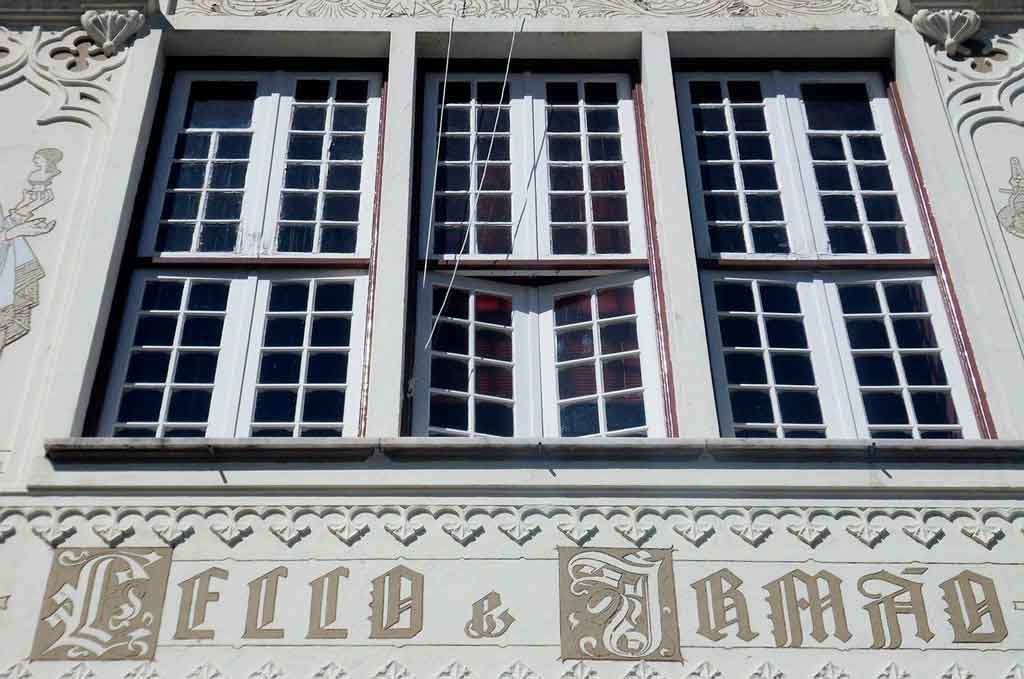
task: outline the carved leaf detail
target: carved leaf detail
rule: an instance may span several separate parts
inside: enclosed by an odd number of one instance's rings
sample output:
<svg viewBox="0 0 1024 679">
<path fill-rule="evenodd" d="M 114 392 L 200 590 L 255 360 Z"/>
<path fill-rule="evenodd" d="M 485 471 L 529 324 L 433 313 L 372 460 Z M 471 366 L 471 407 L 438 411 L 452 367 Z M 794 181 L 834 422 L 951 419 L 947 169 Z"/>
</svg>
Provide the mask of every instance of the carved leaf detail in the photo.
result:
<svg viewBox="0 0 1024 679">
<path fill-rule="evenodd" d="M 686 520 L 679 523 L 673 527 L 674 531 L 694 546 L 700 546 L 705 542 L 714 534 L 715 530 L 713 526 L 709 521 L 699 520 Z"/>
<path fill-rule="evenodd" d="M 2 544 L 7 540 L 13 536 L 16 532 L 14 526 L 9 522 L 0 522 L 0 544 Z"/>
<path fill-rule="evenodd" d="M 528 541 L 541 532 L 541 528 L 535 524 L 529 523 L 525 521 L 521 513 L 517 512 L 510 523 L 499 525 L 499 531 L 520 546 L 525 545 Z"/>
<path fill-rule="evenodd" d="M 334 520 L 330 521 L 326 524 L 329 532 L 346 545 L 351 547 L 356 543 L 370 531 L 369 525 L 365 523 L 358 523 L 353 520 L 350 509 Z"/>
<path fill-rule="evenodd" d="M 160 679 L 159 674 L 154 664 L 150 662 L 141 664 L 126 674 L 124 679 Z"/>
<path fill-rule="evenodd" d="M 225 679 L 223 674 L 215 667 L 207 663 L 202 663 L 195 668 L 187 675 L 186 679 Z"/>
<path fill-rule="evenodd" d="M 522 662 L 517 660 L 514 664 L 504 670 L 498 677 L 498 679 L 539 679 L 538 675 L 529 667 Z"/>
<path fill-rule="evenodd" d="M 785 674 L 770 662 L 766 662 L 756 669 L 754 673 L 751 675 L 750 679 L 785 679 Z"/>
<path fill-rule="evenodd" d="M 1024 679 L 1024 667 L 1018 664 L 1011 668 L 1006 675 L 1004 679 Z"/>
<path fill-rule="evenodd" d="M 788 532 L 795 536 L 803 543 L 813 548 L 822 542 L 830 533 L 830 529 L 819 522 L 811 521 L 805 521 L 795 525 L 787 527 Z"/>
<path fill-rule="evenodd" d="M 904 533 L 915 541 L 929 549 L 939 542 L 945 535 L 944 531 L 940 528 L 930 526 L 923 521 L 921 521 L 903 528 Z"/>
<path fill-rule="evenodd" d="M 947 669 L 946 672 L 941 675 L 940 679 L 975 679 L 975 675 L 962 667 L 957 663 L 955 663 Z"/>
<path fill-rule="evenodd" d="M 91 526 L 93 533 L 99 537 L 106 544 L 112 548 L 116 547 L 136 532 L 132 526 L 122 526 L 115 516 L 111 513 L 110 515 L 103 515 L 97 518 L 92 522 Z"/>
<path fill-rule="evenodd" d="M 980 545 L 990 550 L 1005 536 L 1004 532 L 999 528 L 990 526 L 982 520 L 979 520 L 974 523 L 964 526 L 961 530 L 962 533 Z"/>
<path fill-rule="evenodd" d="M 472 679 L 472 673 L 470 669 L 458 661 L 453 661 L 447 666 L 437 675 L 437 679 Z"/>
<path fill-rule="evenodd" d="M 901 668 L 895 663 L 891 663 L 877 675 L 877 679 L 910 679 L 910 674 Z"/>
<path fill-rule="evenodd" d="M 406 667 L 396 661 L 390 661 L 387 665 L 375 674 L 374 679 L 411 679 L 411 675 Z"/>
<path fill-rule="evenodd" d="M 885 539 L 889 534 L 888 530 L 884 527 L 878 526 L 866 519 L 862 521 L 851 525 L 846 528 L 847 532 L 854 537 L 867 546 L 873 548 Z"/>
<path fill-rule="evenodd" d="M 425 527 L 409 518 L 407 509 L 402 513 L 397 523 L 385 523 L 385 530 L 404 546 L 409 546 L 427 531 Z"/>
<path fill-rule="evenodd" d="M 814 679 L 851 679 L 850 675 L 840 667 L 830 662 L 829 662 L 824 666 L 814 675 Z"/>
<path fill-rule="evenodd" d="M 268 661 L 257 670 L 250 675 L 250 679 L 284 679 L 284 671 L 272 661 Z"/>
<path fill-rule="evenodd" d="M 598 679 L 598 675 L 596 671 L 587 665 L 583 660 L 575 663 L 561 675 L 561 679 Z"/>
<path fill-rule="evenodd" d="M 723 675 L 712 666 L 709 662 L 706 661 L 702 663 L 693 671 L 688 675 L 688 679 L 724 679 Z"/>
<path fill-rule="evenodd" d="M 23 662 L 18 662 L 9 666 L 2 672 L 0 672 L 0 679 L 30 679 L 31 673 L 27 665 Z"/>
<path fill-rule="evenodd" d="M 644 661 L 635 665 L 624 675 L 623 679 L 663 679 L 662 675 L 656 670 L 654 666 Z"/>
<path fill-rule="evenodd" d="M 173 547 L 182 544 L 196 532 L 193 526 L 183 524 L 173 517 L 167 514 L 159 514 L 151 518 L 150 522 L 153 532 L 167 545 Z"/>
<path fill-rule="evenodd" d="M 83 663 L 79 663 L 60 675 L 59 679 L 95 679 L 95 674 Z"/>
<path fill-rule="evenodd" d="M 331 662 L 322 667 L 312 675 L 312 679 L 348 679 L 348 675 L 346 671 L 335 663 Z"/>
<path fill-rule="evenodd" d="M 52 547 L 58 547 L 69 538 L 76 533 L 76 529 L 72 526 L 63 526 L 59 520 L 53 519 L 40 526 L 33 526 L 32 532 Z"/>
</svg>

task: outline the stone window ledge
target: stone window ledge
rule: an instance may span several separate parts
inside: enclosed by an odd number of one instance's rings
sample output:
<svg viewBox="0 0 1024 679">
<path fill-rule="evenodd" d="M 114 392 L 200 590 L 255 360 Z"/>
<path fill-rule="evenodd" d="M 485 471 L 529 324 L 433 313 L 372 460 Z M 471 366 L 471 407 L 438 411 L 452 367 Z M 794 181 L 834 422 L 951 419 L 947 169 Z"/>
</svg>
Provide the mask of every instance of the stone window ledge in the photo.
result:
<svg viewBox="0 0 1024 679">
<path fill-rule="evenodd" d="M 884 441 L 850 440 L 816 441 L 728 439 L 614 439 L 592 440 L 538 439 L 491 440 L 411 438 L 317 439 L 167 439 L 69 438 L 48 440 L 45 446 L 47 459 L 58 468 L 82 465 L 125 465 L 182 463 L 233 464 L 277 462 L 336 463 L 357 466 L 367 462 L 497 461 L 593 463 L 602 462 L 659 462 L 664 464 L 694 462 L 698 460 L 743 463 L 755 462 L 874 464 L 888 463 L 969 465 L 1019 463 L 1024 459 L 1024 441 Z"/>
</svg>

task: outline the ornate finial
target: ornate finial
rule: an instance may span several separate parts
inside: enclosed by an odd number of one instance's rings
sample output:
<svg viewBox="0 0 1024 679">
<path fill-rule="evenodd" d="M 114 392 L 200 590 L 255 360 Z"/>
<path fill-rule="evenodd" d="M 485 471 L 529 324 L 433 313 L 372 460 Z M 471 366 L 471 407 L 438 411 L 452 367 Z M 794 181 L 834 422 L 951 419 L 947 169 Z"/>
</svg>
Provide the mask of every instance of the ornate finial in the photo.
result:
<svg viewBox="0 0 1024 679">
<path fill-rule="evenodd" d="M 912 23 L 916 30 L 928 39 L 943 47 L 948 57 L 967 56 L 970 52 L 961 45 L 975 35 L 981 26 L 981 17 L 972 9 L 956 10 L 945 9 L 936 11 L 924 9 L 919 9 L 912 18 Z"/>
<path fill-rule="evenodd" d="M 101 46 L 104 53 L 108 58 L 113 56 L 119 52 L 131 38 L 141 30 L 145 22 L 145 16 L 136 10 L 129 10 L 125 12 L 114 10 L 101 11 L 89 10 L 84 13 L 81 18 L 81 23 L 84 29 L 97 45 Z"/>
</svg>

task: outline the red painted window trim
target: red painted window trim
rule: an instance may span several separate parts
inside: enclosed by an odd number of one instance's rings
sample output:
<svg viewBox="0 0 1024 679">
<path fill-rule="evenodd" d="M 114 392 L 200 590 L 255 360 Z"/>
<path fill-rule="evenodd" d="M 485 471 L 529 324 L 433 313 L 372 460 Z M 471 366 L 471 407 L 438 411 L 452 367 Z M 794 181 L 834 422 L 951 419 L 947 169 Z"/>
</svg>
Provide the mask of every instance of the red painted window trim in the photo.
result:
<svg viewBox="0 0 1024 679">
<path fill-rule="evenodd" d="M 378 135 L 377 162 L 371 236 L 371 249 L 369 262 L 364 340 L 363 360 L 360 393 L 360 403 L 358 427 L 358 436 L 362 437 L 366 435 L 368 414 L 368 397 L 370 374 L 370 365 L 372 353 L 372 340 L 374 327 L 375 293 L 379 252 L 380 213 L 383 175 L 384 147 L 384 140 L 386 121 L 388 83 L 386 79 L 382 85 Z"/>
<path fill-rule="evenodd" d="M 656 229 L 656 220 L 652 189 L 653 184 L 650 160 L 642 86 L 637 83 L 633 90 L 636 113 L 637 137 L 640 159 L 649 267 L 654 297 L 654 313 L 662 379 L 663 405 L 665 413 L 665 428 L 667 437 L 679 437 L 679 430 L 674 383 L 674 372 L 667 330 L 667 316 L 663 281 L 661 270 L 662 263 Z"/>
<path fill-rule="evenodd" d="M 922 219 L 926 239 L 935 265 L 937 281 L 950 322 L 957 353 L 962 366 L 981 435 L 984 439 L 996 439 L 998 436 L 963 315 L 956 293 L 930 201 L 923 179 L 920 162 L 916 153 L 898 86 L 894 81 L 889 83 L 889 100 L 894 114 L 896 129 L 902 145 Z"/>
</svg>

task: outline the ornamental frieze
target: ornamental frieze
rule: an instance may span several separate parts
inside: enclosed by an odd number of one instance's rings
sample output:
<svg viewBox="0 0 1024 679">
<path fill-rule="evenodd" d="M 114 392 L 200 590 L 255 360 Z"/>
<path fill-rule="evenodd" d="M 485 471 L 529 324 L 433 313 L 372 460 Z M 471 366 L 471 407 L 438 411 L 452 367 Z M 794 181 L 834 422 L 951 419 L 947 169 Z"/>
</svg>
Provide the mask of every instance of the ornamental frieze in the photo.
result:
<svg viewBox="0 0 1024 679">
<path fill-rule="evenodd" d="M 346 18 L 435 17 L 483 18 L 520 17 L 545 18 L 610 18 L 632 16 L 666 17 L 775 16 L 878 15 L 879 6 L 876 0 L 179 0 L 175 13 L 185 15 L 222 16 L 280 16 Z"/>
<path fill-rule="evenodd" d="M 130 540 L 151 539 L 176 548 L 202 533 L 233 549 L 260 533 L 288 547 L 328 539 L 345 549 L 379 538 L 395 546 L 410 547 L 432 536 L 442 536 L 454 547 L 470 551 L 493 539 L 521 549 L 545 536 L 563 545 L 585 546 L 599 540 L 613 539 L 638 548 L 657 543 L 698 550 L 723 541 L 755 549 L 780 544 L 814 550 L 841 539 L 869 553 L 881 545 L 911 545 L 929 550 L 952 538 L 985 555 L 999 549 L 1019 549 L 1024 536 L 1024 507 L 804 506 L 685 505 L 479 505 L 382 505 L 144 506 L 0 507 L 0 551 L 18 532 L 29 532 L 53 548 L 72 540 L 99 541 L 111 548 Z"/>
</svg>

